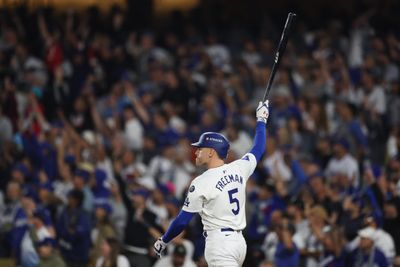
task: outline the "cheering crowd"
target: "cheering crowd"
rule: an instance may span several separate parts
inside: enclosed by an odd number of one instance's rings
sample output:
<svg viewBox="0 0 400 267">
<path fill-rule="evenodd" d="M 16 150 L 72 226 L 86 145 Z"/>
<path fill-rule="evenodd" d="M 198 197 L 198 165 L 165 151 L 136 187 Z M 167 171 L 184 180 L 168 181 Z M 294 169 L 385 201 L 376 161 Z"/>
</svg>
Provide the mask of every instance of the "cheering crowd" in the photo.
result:
<svg viewBox="0 0 400 267">
<path fill-rule="evenodd" d="M 151 246 L 179 212 L 191 180 L 202 171 L 194 166 L 194 152 L 190 145 L 205 131 L 221 131 L 231 142 L 228 162 L 239 158 L 250 149 L 255 121 L 254 110 L 264 93 L 281 25 L 267 24 L 257 33 L 233 27 L 223 32 L 205 29 L 189 21 L 171 29 L 155 30 L 137 30 L 122 9 L 115 8 L 105 17 L 92 8 L 82 13 L 70 11 L 58 14 L 49 9 L 32 12 L 22 9 L 1 12 L 0 21 L 0 257 L 12 259 L 16 266 L 121 267 L 205 266 L 202 226 L 198 217 L 170 247 L 165 257 L 157 260 Z M 396 29 L 379 32 L 369 24 L 370 14 L 366 13 L 354 19 L 349 26 L 336 19 L 319 28 L 300 21 L 291 36 L 270 94 L 270 115 L 267 125 L 266 153 L 247 185 L 247 227 L 244 232 L 248 246 L 245 266 L 324 266 L 400 266 L 400 36 Z"/>
</svg>

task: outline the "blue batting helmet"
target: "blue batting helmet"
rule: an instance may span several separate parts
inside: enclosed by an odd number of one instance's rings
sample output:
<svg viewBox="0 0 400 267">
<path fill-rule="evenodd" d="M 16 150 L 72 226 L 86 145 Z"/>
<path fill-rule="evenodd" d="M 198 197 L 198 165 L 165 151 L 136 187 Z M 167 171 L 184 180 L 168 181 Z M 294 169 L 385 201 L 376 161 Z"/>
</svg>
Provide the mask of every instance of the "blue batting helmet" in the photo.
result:
<svg viewBox="0 0 400 267">
<path fill-rule="evenodd" d="M 227 156 L 228 151 L 230 146 L 229 142 L 225 136 L 221 134 L 214 132 L 206 132 L 201 135 L 198 142 L 190 144 L 195 147 L 202 147 L 213 148 L 217 153 L 221 159 L 225 159 Z"/>
</svg>

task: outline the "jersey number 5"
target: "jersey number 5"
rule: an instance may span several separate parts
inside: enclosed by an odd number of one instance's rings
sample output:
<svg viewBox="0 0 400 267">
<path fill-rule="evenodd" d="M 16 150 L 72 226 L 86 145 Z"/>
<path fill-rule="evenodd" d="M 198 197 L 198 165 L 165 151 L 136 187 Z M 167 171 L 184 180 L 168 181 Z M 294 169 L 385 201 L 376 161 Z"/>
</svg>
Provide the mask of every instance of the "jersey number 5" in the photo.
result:
<svg viewBox="0 0 400 267">
<path fill-rule="evenodd" d="M 230 203 L 234 203 L 236 204 L 236 208 L 235 209 L 231 209 L 231 210 L 235 216 L 236 215 L 239 213 L 240 208 L 239 204 L 239 200 L 235 197 L 233 195 L 238 192 L 238 189 L 236 188 L 234 189 L 232 189 L 228 191 L 228 192 Z"/>
</svg>

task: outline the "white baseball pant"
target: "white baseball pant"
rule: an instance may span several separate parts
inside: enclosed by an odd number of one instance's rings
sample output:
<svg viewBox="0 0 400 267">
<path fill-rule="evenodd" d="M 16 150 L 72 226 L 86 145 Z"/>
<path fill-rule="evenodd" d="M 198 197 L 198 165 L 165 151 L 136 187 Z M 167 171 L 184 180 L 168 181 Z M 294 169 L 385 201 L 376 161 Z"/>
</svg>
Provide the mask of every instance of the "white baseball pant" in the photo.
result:
<svg viewBox="0 0 400 267">
<path fill-rule="evenodd" d="M 245 259 L 247 247 L 247 245 L 241 231 L 225 230 L 217 229 L 210 231 L 205 231 L 204 236 L 206 237 L 205 252 L 205 258 L 209 267 L 241 267 Z"/>
</svg>

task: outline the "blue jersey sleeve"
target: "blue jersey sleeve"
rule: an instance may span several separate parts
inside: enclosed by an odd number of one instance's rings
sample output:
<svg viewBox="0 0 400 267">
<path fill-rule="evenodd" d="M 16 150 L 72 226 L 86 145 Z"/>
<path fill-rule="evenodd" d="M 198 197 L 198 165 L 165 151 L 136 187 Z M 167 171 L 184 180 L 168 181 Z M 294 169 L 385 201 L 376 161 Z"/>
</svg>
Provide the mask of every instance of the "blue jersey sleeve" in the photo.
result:
<svg viewBox="0 0 400 267">
<path fill-rule="evenodd" d="M 163 235 L 162 240 L 167 243 L 169 242 L 183 231 L 189 223 L 193 217 L 195 213 L 188 212 L 181 210 L 177 217 L 174 219 L 168 228 L 165 234 Z"/>
<path fill-rule="evenodd" d="M 253 154 L 258 162 L 261 158 L 265 150 L 266 138 L 266 124 L 263 122 L 259 122 L 261 121 L 257 122 L 255 135 L 254 139 L 253 146 L 249 153 Z"/>
</svg>

